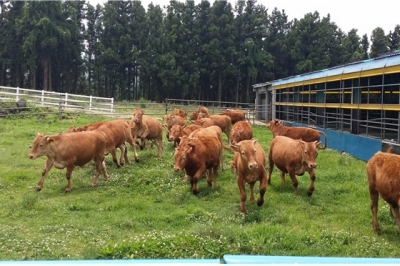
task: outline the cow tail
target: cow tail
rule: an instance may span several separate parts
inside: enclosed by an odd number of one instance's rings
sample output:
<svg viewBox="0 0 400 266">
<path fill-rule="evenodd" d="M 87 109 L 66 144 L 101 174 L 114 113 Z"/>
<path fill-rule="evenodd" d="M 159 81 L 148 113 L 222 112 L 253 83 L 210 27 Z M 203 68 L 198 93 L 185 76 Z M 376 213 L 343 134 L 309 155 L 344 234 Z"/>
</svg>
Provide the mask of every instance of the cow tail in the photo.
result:
<svg viewBox="0 0 400 266">
<path fill-rule="evenodd" d="M 388 153 L 392 153 L 393 147 L 394 146 L 389 146 L 386 150 L 385 152 Z"/>
<path fill-rule="evenodd" d="M 323 150 L 327 148 L 327 138 L 326 134 L 322 131 L 318 131 L 323 135 L 324 135 L 324 146 L 323 147 L 319 146 L 319 148 Z"/>
</svg>

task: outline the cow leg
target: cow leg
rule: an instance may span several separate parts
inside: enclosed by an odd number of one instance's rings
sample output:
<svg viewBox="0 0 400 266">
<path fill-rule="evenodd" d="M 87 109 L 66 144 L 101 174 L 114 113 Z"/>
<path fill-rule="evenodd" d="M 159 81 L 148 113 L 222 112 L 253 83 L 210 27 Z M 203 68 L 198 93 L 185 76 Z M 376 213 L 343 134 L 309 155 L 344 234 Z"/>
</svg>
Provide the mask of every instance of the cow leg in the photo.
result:
<svg viewBox="0 0 400 266">
<path fill-rule="evenodd" d="M 217 165 L 212 168 L 213 170 L 213 174 L 212 187 L 214 188 L 216 187 L 216 183 L 218 175 L 218 171 L 219 165 Z"/>
<path fill-rule="evenodd" d="M 65 193 L 67 193 L 71 192 L 72 188 L 72 184 L 71 179 L 72 172 L 75 167 L 73 164 L 69 164 L 67 167 L 66 173 L 67 185 L 66 190 L 65 188 Z"/>
<path fill-rule="evenodd" d="M 316 178 L 315 174 L 314 169 L 311 169 L 309 172 L 311 181 L 310 186 L 307 191 L 307 195 L 310 196 L 312 195 L 315 188 L 314 187 L 315 180 Z"/>
<path fill-rule="evenodd" d="M 123 156 L 124 160 L 124 163 L 129 163 L 128 154 L 128 148 L 124 143 L 123 145 L 124 149 L 125 147 Z M 121 151 L 121 158 L 122 156 L 122 149 Z"/>
<path fill-rule="evenodd" d="M 109 177 L 109 174 L 107 173 L 106 166 L 104 159 L 103 160 L 101 164 L 101 170 L 104 176 L 104 180 L 107 181 Z"/>
<path fill-rule="evenodd" d="M 400 217 L 398 204 L 400 203 L 400 199 L 399 202 L 398 201 L 397 206 L 390 206 L 391 211 L 396 222 L 399 228 L 400 228 Z"/>
<path fill-rule="evenodd" d="M 297 187 L 298 187 L 298 181 L 295 175 L 295 170 L 293 169 L 289 170 L 288 171 L 289 175 L 291 179 L 292 184 L 294 188 L 294 193 L 295 195 L 299 195 Z"/>
<path fill-rule="evenodd" d="M 258 207 L 259 206 L 263 205 L 264 201 L 264 196 L 266 191 L 267 179 L 266 172 L 265 170 L 260 179 L 260 196 L 257 202 Z"/>
<path fill-rule="evenodd" d="M 210 169 L 206 169 L 205 174 L 206 179 L 208 186 L 212 187 L 210 186 L 212 186 L 212 182 L 210 176 L 211 174 L 212 176 L 212 170 Z"/>
<path fill-rule="evenodd" d="M 254 202 L 255 198 L 254 197 L 254 184 L 256 183 L 251 183 L 249 184 L 250 188 L 250 193 L 251 191 L 250 198 L 250 202 Z"/>
<path fill-rule="evenodd" d="M 197 187 L 198 178 L 196 177 L 192 177 L 190 180 L 192 193 L 195 195 L 199 193 Z"/>
<path fill-rule="evenodd" d="M 373 230 L 377 232 L 379 232 L 380 231 L 378 219 L 377 220 L 378 204 L 379 194 L 375 187 L 369 186 L 369 190 L 371 203 L 371 209 L 373 220 Z"/>
<path fill-rule="evenodd" d="M 240 210 L 241 214 L 245 214 L 246 213 L 245 204 L 247 196 L 246 197 L 245 184 L 245 180 L 243 176 L 238 176 L 237 181 L 238 186 L 240 194 Z"/>
<path fill-rule="evenodd" d="M 285 173 L 282 171 L 280 171 L 280 173 L 281 179 L 283 184 L 286 185 Z"/>
<path fill-rule="evenodd" d="M 192 193 L 194 194 L 198 194 L 199 193 L 197 187 L 197 183 L 200 177 L 206 170 L 205 165 L 204 165 L 200 167 L 199 168 L 190 180 L 191 184 Z M 206 174 L 206 179 L 207 177 L 207 171 Z"/>
<path fill-rule="evenodd" d="M 162 139 L 157 139 L 156 138 L 155 143 L 158 149 L 158 156 L 161 160 L 162 158 L 162 154 L 163 150 Z"/>
<path fill-rule="evenodd" d="M 47 175 L 47 174 L 51 169 L 53 165 L 53 161 L 51 159 L 47 159 L 42 171 L 41 178 L 39 182 L 36 187 L 36 191 L 40 191 L 42 189 L 44 181 Z"/>
<path fill-rule="evenodd" d="M 121 166 L 117 159 L 116 153 L 116 149 L 114 147 L 111 151 L 110 149 L 110 152 L 112 156 L 113 161 L 117 166 L 119 169 Z"/>
<path fill-rule="evenodd" d="M 269 166 L 268 181 L 269 186 L 271 184 L 271 180 L 274 164 L 274 163 L 271 158 L 271 154 L 270 152 L 269 161 Z"/>
<path fill-rule="evenodd" d="M 127 140 L 133 150 L 134 154 L 135 161 L 138 162 L 139 162 L 139 157 L 137 151 L 137 145 L 139 144 L 136 144 L 136 138 L 137 140 L 136 136 L 131 139 L 129 139 Z"/>
<path fill-rule="evenodd" d="M 126 157 L 125 159 L 126 149 L 127 149 L 125 145 L 126 144 L 122 144 L 119 146 L 117 147 L 119 148 L 121 152 L 120 157 L 120 164 L 119 162 L 120 167 L 124 165 L 125 163 L 125 161 Z"/>
<path fill-rule="evenodd" d="M 100 172 L 103 172 L 104 176 L 104 180 L 107 181 L 109 176 L 106 170 L 106 166 L 104 160 L 104 158 L 95 157 L 94 159 L 95 165 L 95 177 L 93 181 L 92 182 L 91 186 L 94 187 L 97 185 L 98 178 L 100 174 Z"/>
</svg>

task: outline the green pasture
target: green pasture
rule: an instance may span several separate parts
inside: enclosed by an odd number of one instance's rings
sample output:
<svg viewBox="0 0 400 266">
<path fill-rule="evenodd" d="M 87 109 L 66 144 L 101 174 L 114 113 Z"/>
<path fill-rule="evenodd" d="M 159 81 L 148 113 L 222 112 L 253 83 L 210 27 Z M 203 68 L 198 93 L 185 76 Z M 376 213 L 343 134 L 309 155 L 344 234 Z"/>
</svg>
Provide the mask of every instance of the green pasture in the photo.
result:
<svg viewBox="0 0 400 266">
<path fill-rule="evenodd" d="M 89 187 L 94 175 L 93 163 L 74 170 L 72 181 L 72 192 L 68 194 L 63 193 L 66 186 L 65 171 L 52 168 L 41 192 L 36 192 L 35 188 L 40 178 L 45 159 L 28 160 L 31 145 L 38 132 L 48 134 L 63 132 L 71 126 L 82 125 L 111 118 L 91 115 L 64 113 L 61 121 L 58 114 L 37 113 L 27 116 L 17 116 L 0 119 L 0 260 L 102 259 L 161 258 L 220 258 L 225 254 L 244 254 L 351 257 L 398 257 L 400 242 L 399 230 L 390 214 L 388 205 L 380 199 L 378 218 L 382 231 L 379 235 L 373 231 L 365 166 L 365 162 L 329 149 L 320 151 L 317 161 L 315 192 L 310 198 L 305 193 L 310 183 L 308 174 L 299 177 L 299 196 L 295 196 L 289 178 L 286 185 L 282 184 L 277 169 L 273 172 L 271 185 L 267 187 L 264 206 L 259 207 L 253 202 L 246 201 L 247 216 L 239 214 L 239 194 L 235 174 L 228 168 L 233 155 L 228 149 L 224 151 L 224 170 L 220 172 L 215 189 L 208 187 L 204 179 L 199 181 L 199 195 L 190 194 L 190 184 L 182 182 L 183 172 L 173 172 L 173 146 L 164 139 L 163 159 L 158 159 L 155 147 L 139 152 L 141 162 L 135 163 L 131 148 L 129 154 L 130 162 L 118 170 L 109 156 L 105 158 L 110 178 L 107 182 L 101 178 L 96 188 Z M 254 136 L 267 152 L 272 136 L 264 126 L 254 126 Z"/>
</svg>

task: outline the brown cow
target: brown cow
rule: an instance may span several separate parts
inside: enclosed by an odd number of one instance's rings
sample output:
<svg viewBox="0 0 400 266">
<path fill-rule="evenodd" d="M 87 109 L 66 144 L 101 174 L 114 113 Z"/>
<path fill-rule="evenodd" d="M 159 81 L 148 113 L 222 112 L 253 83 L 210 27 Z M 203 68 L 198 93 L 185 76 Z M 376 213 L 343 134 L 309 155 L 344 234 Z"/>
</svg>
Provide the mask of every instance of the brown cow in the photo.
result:
<svg viewBox="0 0 400 266">
<path fill-rule="evenodd" d="M 75 131 L 76 132 L 98 130 L 103 131 L 106 135 L 106 149 L 107 153 L 111 153 L 114 162 L 116 163 L 117 167 L 121 167 L 125 162 L 128 163 L 127 149 L 124 142 L 128 142 L 134 150 L 134 141 L 131 133 L 131 129 L 129 123 L 125 120 L 120 119 L 118 120 L 113 120 L 109 121 L 99 122 L 75 128 L 70 128 L 67 132 Z M 116 146 L 121 150 L 120 162 L 119 163 L 116 157 Z"/>
<path fill-rule="evenodd" d="M 66 193 L 71 191 L 72 187 L 71 182 L 71 176 L 72 172 L 76 166 L 82 166 L 93 160 L 95 164 L 95 177 L 92 183 L 92 187 L 96 186 L 100 171 L 102 171 L 104 175 L 104 179 L 107 180 L 109 176 L 106 170 L 106 167 L 104 161 L 106 146 L 106 137 L 104 133 L 99 131 L 90 131 L 86 132 L 76 132 L 62 133 L 55 135 L 47 136 L 43 134 L 38 134 L 34 141 L 32 149 L 28 156 L 31 159 L 35 159 L 42 156 L 46 156 L 47 158 L 44 168 L 43 167 L 41 178 L 36 188 L 37 192 L 41 190 L 45 179 L 52 166 L 54 166 L 58 169 L 63 169 L 66 167 L 67 186 L 65 190 Z"/>
<path fill-rule="evenodd" d="M 294 190 L 295 195 L 299 194 L 297 189 L 298 183 L 296 175 L 302 176 L 306 171 L 310 174 L 311 184 L 307 191 L 308 196 L 311 196 L 314 190 L 314 182 L 316 177 L 314 170 L 317 167 L 316 158 L 318 154 L 317 149 L 320 141 L 310 142 L 306 142 L 299 139 L 295 140 L 284 136 L 277 136 L 271 141 L 269 155 L 269 178 L 268 183 L 271 184 L 271 176 L 274 165 L 281 171 L 281 178 L 283 183 L 286 184 L 285 175 L 287 173 L 289 174 Z"/>
<path fill-rule="evenodd" d="M 259 181 L 260 185 L 259 187 L 260 195 L 259 199 L 257 201 L 257 205 L 260 206 L 264 204 L 264 195 L 266 191 L 267 181 L 268 177 L 265 169 L 266 163 L 266 156 L 265 152 L 259 143 L 255 140 L 243 140 L 238 143 L 232 144 L 231 147 L 234 151 L 234 159 L 232 165 L 236 172 L 238 185 L 240 193 L 240 213 L 246 214 L 245 203 L 247 197 L 246 194 L 245 185 L 247 182 L 250 186 L 250 201 L 254 203 L 254 192 L 253 192 L 255 183 Z"/>
<path fill-rule="evenodd" d="M 186 119 L 183 117 L 175 115 L 170 115 L 168 114 L 163 116 L 164 122 L 163 127 L 167 130 L 166 135 L 167 140 L 169 140 L 170 131 L 173 125 L 178 125 L 182 126 L 186 125 Z M 174 141 L 174 146 L 175 148 L 176 144 Z"/>
<path fill-rule="evenodd" d="M 207 115 L 200 113 L 199 112 L 198 119 L 201 117 L 204 118 L 209 118 L 215 123 L 213 124 L 221 128 L 222 132 L 223 132 L 226 134 L 228 141 L 228 145 L 230 142 L 230 134 L 232 125 L 230 116 L 224 115 Z"/>
<path fill-rule="evenodd" d="M 223 112 L 219 114 L 224 115 L 230 116 L 232 124 L 234 124 L 239 121 L 246 121 L 245 111 L 238 109 L 228 109 Z"/>
<path fill-rule="evenodd" d="M 200 126 L 204 128 L 214 125 L 214 123 L 212 119 L 211 118 L 203 117 L 205 118 L 199 117 L 197 118 L 195 119 L 197 120 L 192 120 L 193 123 Z"/>
<path fill-rule="evenodd" d="M 198 194 L 197 183 L 201 175 L 205 172 L 208 185 L 215 187 L 216 185 L 216 179 L 218 175 L 218 170 L 220 163 L 220 154 L 222 150 L 222 146 L 216 132 L 214 130 L 207 128 L 202 128 L 201 133 L 196 135 L 193 137 L 182 137 L 180 145 L 175 149 L 174 158 L 174 172 L 185 170 L 186 175 L 189 177 L 191 185 L 191 190 L 193 194 Z M 210 180 L 210 176 L 212 176 L 212 180 Z"/>
<path fill-rule="evenodd" d="M 163 148 L 162 143 L 162 126 L 160 122 L 156 119 L 150 116 L 144 115 L 144 111 L 139 108 L 134 111 L 132 119 L 130 122 L 132 135 L 136 143 L 138 136 L 141 140 L 140 148 L 143 149 L 146 147 L 146 140 L 152 140 L 155 145 L 157 146 L 158 150 L 158 156 L 161 160 Z M 138 155 L 136 149 L 136 144 L 134 147 L 135 161 L 139 161 Z"/>
<path fill-rule="evenodd" d="M 187 116 L 187 111 L 181 110 L 183 109 L 175 108 L 174 109 L 172 113 L 172 115 L 180 116 L 184 118 L 188 117 Z"/>
<path fill-rule="evenodd" d="M 321 149 L 325 149 L 327 146 L 327 137 L 325 133 L 312 128 L 302 127 L 290 127 L 284 126 L 282 125 L 282 121 L 274 119 L 268 123 L 267 122 L 266 127 L 272 131 L 273 135 L 273 137 L 280 136 L 284 136 L 289 137 L 293 139 L 302 139 L 303 141 L 310 142 L 319 141 L 322 134 L 325 137 L 324 146 L 319 145 L 318 148 Z"/>
<path fill-rule="evenodd" d="M 373 220 L 373 230 L 379 233 L 380 229 L 377 217 L 379 194 L 390 206 L 390 210 L 400 229 L 400 216 L 399 212 L 400 200 L 400 156 L 396 154 L 381 152 L 377 152 L 367 163 L 366 165 L 371 203 L 371 208 Z"/>
<path fill-rule="evenodd" d="M 246 121 L 237 121 L 233 126 L 231 130 L 230 137 L 231 144 L 234 144 L 239 142 L 243 140 L 251 140 L 253 137 L 253 130 L 251 124 Z"/>
<path fill-rule="evenodd" d="M 193 125 L 184 126 L 176 125 L 172 126 L 171 131 L 170 129 L 169 141 L 174 141 L 172 142 L 180 144 L 180 138 L 184 136 L 188 136 L 195 130 L 201 128 L 201 126 L 193 124 Z"/>
</svg>

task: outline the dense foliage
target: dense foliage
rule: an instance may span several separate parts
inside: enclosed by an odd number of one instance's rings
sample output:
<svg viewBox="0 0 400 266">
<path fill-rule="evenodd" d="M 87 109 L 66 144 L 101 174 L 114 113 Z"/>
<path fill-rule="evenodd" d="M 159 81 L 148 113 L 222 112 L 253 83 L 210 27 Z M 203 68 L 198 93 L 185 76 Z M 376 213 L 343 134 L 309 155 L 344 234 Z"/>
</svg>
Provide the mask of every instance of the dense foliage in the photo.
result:
<svg viewBox="0 0 400 266">
<path fill-rule="evenodd" d="M 111 1 L 95 7 L 85 1 L 2 1 L 0 3 L 0 57 L 0 85 L 45 90 L 110 97 L 120 100 L 136 100 L 142 98 L 160 102 L 167 98 L 249 102 L 253 100 L 251 84 L 263 82 L 378 56 L 391 50 L 399 49 L 400 25 L 395 25 L 394 30 L 386 34 L 383 29 L 378 27 L 371 32 L 370 42 L 367 35 L 360 37 L 355 28 L 346 33 L 328 17 L 323 17 L 316 11 L 305 14 L 303 18 L 290 21 L 284 10 L 258 4 L 256 0 L 237 0 L 234 6 L 226 1 L 202 1 L 197 5 L 192 1 L 181 2 L 172 1 L 165 8 L 151 4 L 146 8 L 138 1 Z"/>
</svg>

